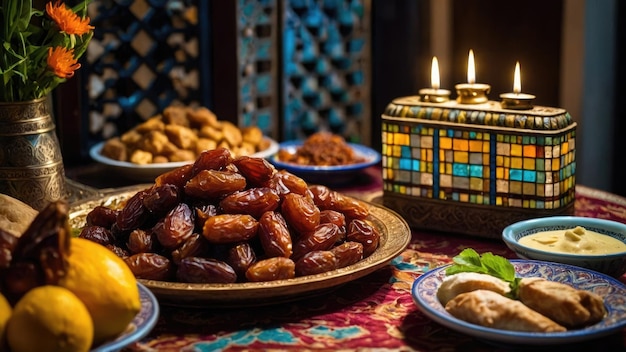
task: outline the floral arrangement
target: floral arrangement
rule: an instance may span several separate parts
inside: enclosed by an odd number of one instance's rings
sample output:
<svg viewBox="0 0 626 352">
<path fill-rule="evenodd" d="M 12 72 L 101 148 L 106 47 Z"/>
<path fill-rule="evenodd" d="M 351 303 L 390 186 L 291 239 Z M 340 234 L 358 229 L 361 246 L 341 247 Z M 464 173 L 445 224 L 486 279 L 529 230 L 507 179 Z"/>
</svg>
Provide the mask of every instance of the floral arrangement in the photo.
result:
<svg viewBox="0 0 626 352">
<path fill-rule="evenodd" d="M 77 5 L 70 7 L 60 0 L 52 0 L 45 5 L 45 9 L 41 10 L 33 7 L 33 0 L 0 0 L 0 102 L 15 102 L 32 100 L 45 96 L 61 83 L 72 77 L 75 71 L 80 68 L 79 58 L 83 55 L 93 35 L 94 27 L 90 25 L 90 19 L 86 16 L 89 0 L 74 1 Z M 36 4 L 44 2 L 35 0 Z"/>
</svg>

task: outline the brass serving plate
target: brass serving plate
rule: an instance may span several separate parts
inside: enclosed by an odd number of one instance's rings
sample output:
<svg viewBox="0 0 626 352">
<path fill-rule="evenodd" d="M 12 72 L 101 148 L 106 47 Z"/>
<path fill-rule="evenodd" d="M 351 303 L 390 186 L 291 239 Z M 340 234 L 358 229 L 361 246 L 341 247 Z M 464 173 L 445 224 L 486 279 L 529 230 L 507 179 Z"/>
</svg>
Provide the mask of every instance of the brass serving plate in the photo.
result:
<svg viewBox="0 0 626 352">
<path fill-rule="evenodd" d="M 138 281 L 150 289 L 158 299 L 160 304 L 173 306 L 194 307 L 236 307 L 265 305 L 297 300 L 321 294 L 340 285 L 365 276 L 386 265 L 404 250 L 411 240 L 411 231 L 406 221 L 395 212 L 380 205 L 368 202 L 370 213 L 369 219 L 378 229 L 381 236 L 378 249 L 370 256 L 353 265 L 343 268 L 320 274 L 268 282 L 223 284 L 204 284 L 169 282 L 139 279 Z M 139 190 L 148 186 L 140 185 L 125 189 L 97 198 L 83 201 L 73 204 L 70 210 L 70 225 L 77 230 L 85 225 L 85 218 L 91 209 L 99 205 L 114 206 L 122 204 Z"/>
</svg>

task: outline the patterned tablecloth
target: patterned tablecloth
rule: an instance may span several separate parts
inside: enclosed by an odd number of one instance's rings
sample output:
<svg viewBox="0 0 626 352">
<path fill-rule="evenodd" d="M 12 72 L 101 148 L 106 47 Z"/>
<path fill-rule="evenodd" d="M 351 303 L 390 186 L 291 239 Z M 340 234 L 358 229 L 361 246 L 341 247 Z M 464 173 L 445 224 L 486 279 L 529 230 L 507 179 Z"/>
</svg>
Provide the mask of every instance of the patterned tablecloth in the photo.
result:
<svg viewBox="0 0 626 352">
<path fill-rule="evenodd" d="M 451 258 L 465 248 L 471 247 L 480 252 L 490 252 L 510 258 L 516 257 L 501 241 L 452 235 L 413 231 L 411 241 L 407 248 L 387 266 L 359 279 L 344 284 L 329 292 L 300 301 L 258 307 L 235 309 L 192 309 L 161 306 L 161 313 L 157 324 L 147 337 L 129 347 L 124 351 L 208 351 L 329 350 L 458 351 L 494 351 L 502 348 L 446 328 L 434 322 L 421 313 L 413 301 L 410 292 L 413 281 L 428 270 L 451 262 Z M 582 186 L 577 186 L 576 215 L 602 218 L 626 222 L 626 199 Z M 559 346 L 568 350 L 594 350 L 600 345 L 604 351 L 624 350 L 626 346 L 626 329 L 598 340 L 579 343 L 575 346 Z M 380 194 L 380 183 L 374 172 L 363 176 L 369 179 L 354 185 L 345 192 L 371 200 Z M 619 279 L 626 284 L 626 275 Z"/>
</svg>

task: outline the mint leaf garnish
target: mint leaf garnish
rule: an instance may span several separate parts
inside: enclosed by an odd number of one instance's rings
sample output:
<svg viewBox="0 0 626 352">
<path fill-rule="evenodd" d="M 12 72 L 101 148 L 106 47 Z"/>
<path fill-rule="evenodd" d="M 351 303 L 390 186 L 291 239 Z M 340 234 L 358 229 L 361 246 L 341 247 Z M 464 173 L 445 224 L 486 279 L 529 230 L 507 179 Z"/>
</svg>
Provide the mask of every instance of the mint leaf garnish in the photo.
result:
<svg viewBox="0 0 626 352">
<path fill-rule="evenodd" d="M 474 249 L 468 248 L 461 251 L 458 256 L 453 257 L 454 264 L 446 269 L 446 274 L 451 275 L 463 272 L 473 272 L 487 274 L 498 278 L 508 282 L 511 288 L 511 292 L 509 296 L 517 300 L 519 284 L 522 278 L 517 278 L 514 267 L 506 258 L 487 252 L 480 255 Z"/>
</svg>

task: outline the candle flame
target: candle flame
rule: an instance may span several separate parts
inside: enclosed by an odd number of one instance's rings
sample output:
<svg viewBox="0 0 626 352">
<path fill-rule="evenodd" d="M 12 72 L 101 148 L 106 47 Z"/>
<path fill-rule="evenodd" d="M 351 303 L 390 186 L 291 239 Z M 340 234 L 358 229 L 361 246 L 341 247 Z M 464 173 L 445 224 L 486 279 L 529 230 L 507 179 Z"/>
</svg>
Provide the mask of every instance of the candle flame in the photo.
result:
<svg viewBox="0 0 626 352">
<path fill-rule="evenodd" d="M 468 68 L 467 75 L 468 83 L 470 84 L 474 84 L 475 82 L 475 72 L 474 55 L 473 50 L 470 49 L 468 59 Z"/>
<path fill-rule="evenodd" d="M 521 81 L 520 66 L 519 62 L 516 62 L 515 70 L 514 75 L 514 82 L 513 91 L 516 95 L 517 94 L 521 93 Z"/>
<path fill-rule="evenodd" d="M 434 89 L 439 89 L 440 87 L 440 78 L 438 60 L 436 56 L 434 56 L 432 60 L 431 71 L 431 87 Z"/>
</svg>

